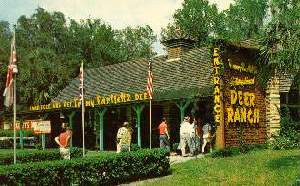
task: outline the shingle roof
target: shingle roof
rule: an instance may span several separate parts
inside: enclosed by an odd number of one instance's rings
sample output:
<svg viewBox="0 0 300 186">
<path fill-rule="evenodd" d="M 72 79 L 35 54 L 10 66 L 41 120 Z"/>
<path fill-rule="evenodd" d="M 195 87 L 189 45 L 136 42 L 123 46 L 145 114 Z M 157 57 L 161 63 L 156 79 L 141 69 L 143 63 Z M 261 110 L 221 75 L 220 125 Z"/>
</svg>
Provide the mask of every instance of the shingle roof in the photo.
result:
<svg viewBox="0 0 300 186">
<path fill-rule="evenodd" d="M 213 87 L 212 78 L 212 69 L 210 50 L 206 48 L 196 48 L 187 52 L 181 56 L 180 60 L 171 61 L 167 61 L 166 56 L 155 57 L 152 61 L 154 92 L 154 100 L 165 100 L 182 98 L 200 96 L 205 97 L 210 95 Z M 107 96 L 111 94 L 123 92 L 130 93 L 137 93 L 146 92 L 146 88 L 148 71 L 148 61 L 144 59 L 140 59 L 102 67 L 85 70 L 85 97 L 88 99 L 94 98 L 96 95 Z M 59 94 L 53 101 L 61 101 L 72 100 L 76 97 L 79 98 L 79 78 L 77 78 L 72 80 L 66 88 L 62 90 Z"/>
<path fill-rule="evenodd" d="M 257 40 L 251 39 L 247 39 L 249 40 L 235 41 L 226 41 L 226 43 L 235 47 L 240 48 L 250 49 L 259 50 L 261 46 L 260 45 L 258 39 Z"/>
</svg>

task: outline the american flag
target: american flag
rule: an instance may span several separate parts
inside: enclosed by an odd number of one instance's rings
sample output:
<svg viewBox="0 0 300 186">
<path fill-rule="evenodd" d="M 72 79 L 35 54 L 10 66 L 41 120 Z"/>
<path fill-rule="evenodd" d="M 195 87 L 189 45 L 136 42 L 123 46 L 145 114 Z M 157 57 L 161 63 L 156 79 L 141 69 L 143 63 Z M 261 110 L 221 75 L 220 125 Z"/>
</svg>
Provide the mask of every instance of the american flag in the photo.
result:
<svg viewBox="0 0 300 186">
<path fill-rule="evenodd" d="M 17 65 L 16 64 L 17 60 L 16 55 L 15 38 L 15 34 L 14 33 L 11 45 L 11 54 L 10 56 L 8 69 L 6 83 L 6 87 L 3 94 L 4 98 L 4 104 L 6 107 L 10 107 L 13 103 L 13 82 L 14 74 L 18 73 Z"/>
<path fill-rule="evenodd" d="M 149 64 L 148 74 L 147 81 L 147 91 L 148 95 L 151 100 L 153 99 L 153 80 L 152 67 L 152 63 L 150 59 Z"/>
<path fill-rule="evenodd" d="M 84 100 L 83 99 L 83 93 L 84 89 L 83 91 L 84 83 L 83 85 L 84 81 L 84 76 L 83 65 L 83 61 L 81 64 L 79 77 L 80 81 L 79 89 L 80 91 L 80 101 Z"/>
</svg>

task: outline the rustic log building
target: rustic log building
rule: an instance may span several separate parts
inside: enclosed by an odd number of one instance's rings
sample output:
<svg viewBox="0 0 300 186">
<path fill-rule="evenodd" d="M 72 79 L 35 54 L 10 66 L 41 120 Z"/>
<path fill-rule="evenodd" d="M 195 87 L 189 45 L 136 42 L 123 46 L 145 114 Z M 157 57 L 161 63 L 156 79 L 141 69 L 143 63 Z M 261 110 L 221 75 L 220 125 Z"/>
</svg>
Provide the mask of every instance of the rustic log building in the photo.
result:
<svg viewBox="0 0 300 186">
<path fill-rule="evenodd" d="M 86 146 L 92 149 L 96 147 L 102 150 L 112 150 L 116 148 L 115 139 L 117 130 L 124 120 L 129 121 L 134 129 L 133 142 L 143 147 L 149 147 L 150 139 L 149 134 L 152 130 L 152 147 L 158 147 L 158 135 L 156 129 L 162 117 L 166 117 L 169 124 L 172 144 L 179 142 L 179 128 L 184 116 L 189 115 L 199 118 L 203 123 L 207 122 L 211 123 L 216 134 L 215 145 L 219 148 L 238 145 L 242 143 L 253 144 L 265 143 L 269 137 L 277 132 L 280 126 L 280 117 L 279 112 L 281 95 L 289 91 L 292 82 L 285 82 L 283 87 L 280 83 L 285 81 L 274 78 L 271 80 L 267 89 L 263 90 L 256 79 L 259 51 L 254 42 L 248 41 L 236 43 L 219 41 L 213 48 L 194 48 L 194 41 L 190 38 L 179 34 L 164 42 L 168 52 L 166 56 L 160 56 L 152 58 L 153 81 L 154 96 L 152 110 L 152 118 L 151 130 L 149 123 L 149 100 L 146 91 L 148 64 L 148 59 L 140 59 L 92 69 L 85 69 L 85 105 L 86 109 L 85 116 Z M 79 97 L 79 77 L 69 83 L 49 105 L 33 105 L 28 109 L 33 113 L 46 115 L 51 121 L 53 131 L 49 139 L 54 138 L 58 133 L 61 121 L 59 117 L 62 113 L 73 129 L 74 133 L 72 141 L 72 146 L 81 146 L 81 113 Z"/>
</svg>

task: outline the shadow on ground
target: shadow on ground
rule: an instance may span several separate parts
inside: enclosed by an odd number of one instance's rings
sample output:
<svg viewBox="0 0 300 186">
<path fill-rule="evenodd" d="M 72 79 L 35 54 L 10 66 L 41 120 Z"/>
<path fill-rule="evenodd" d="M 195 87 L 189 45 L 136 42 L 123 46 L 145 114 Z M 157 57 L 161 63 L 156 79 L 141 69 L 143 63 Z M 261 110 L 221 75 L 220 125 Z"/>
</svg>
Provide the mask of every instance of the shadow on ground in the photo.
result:
<svg viewBox="0 0 300 186">
<path fill-rule="evenodd" d="M 286 157 L 282 157 L 272 160 L 270 160 L 267 165 L 269 167 L 273 169 L 286 168 L 299 164 L 299 156 L 284 156 Z"/>
</svg>

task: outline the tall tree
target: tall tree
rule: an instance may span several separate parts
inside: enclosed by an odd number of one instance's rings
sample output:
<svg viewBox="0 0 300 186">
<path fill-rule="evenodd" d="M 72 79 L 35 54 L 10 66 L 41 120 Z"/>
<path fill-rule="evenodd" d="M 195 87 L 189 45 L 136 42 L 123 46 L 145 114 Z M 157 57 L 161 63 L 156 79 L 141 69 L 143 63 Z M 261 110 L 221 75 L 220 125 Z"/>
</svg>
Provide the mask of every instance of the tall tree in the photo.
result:
<svg viewBox="0 0 300 186">
<path fill-rule="evenodd" d="M 194 38 L 198 41 L 198 45 L 205 45 L 209 42 L 210 38 L 216 34 L 215 29 L 217 24 L 216 22 L 218 15 L 218 10 L 215 4 L 211 5 L 209 4 L 208 0 L 185 0 L 182 5 L 182 8 L 178 9 L 173 16 L 174 20 L 174 25 L 184 32 L 188 34 Z M 172 25 L 169 29 L 173 29 Z"/>
<path fill-rule="evenodd" d="M 231 7 L 223 12 L 225 16 L 224 20 L 224 30 L 220 30 L 223 38 L 233 40 L 238 40 L 238 41 L 252 38 L 256 37 L 260 35 L 263 28 L 263 22 L 266 15 L 267 7 L 267 0 L 235 0 L 235 2 L 229 6 Z"/>
<path fill-rule="evenodd" d="M 136 28 L 126 27 L 125 29 L 119 30 L 116 33 L 116 39 L 120 44 L 120 56 L 123 61 L 124 61 L 137 58 L 148 58 L 153 56 L 156 54 L 152 49 L 151 45 L 155 42 L 156 38 L 150 26 L 146 25 L 145 27 L 137 26 Z"/>
<path fill-rule="evenodd" d="M 300 44 L 300 1 L 296 0 L 270 0 L 270 10 L 271 14 L 269 20 L 270 20 L 266 27 L 264 32 L 264 36 L 261 45 L 263 46 L 262 49 L 263 62 L 264 68 L 268 70 L 267 74 L 272 75 L 277 72 L 299 73 L 300 65 Z"/>
<path fill-rule="evenodd" d="M 0 21 L 0 108 L 4 107 L 3 106 L 3 97 L 2 95 L 5 88 L 6 75 L 7 73 L 9 60 L 10 50 L 10 39 L 12 35 L 10 31 L 8 22 Z"/>
<path fill-rule="evenodd" d="M 20 98 L 18 102 L 25 106 L 26 105 L 47 103 L 58 94 L 60 90 L 64 88 L 70 80 L 78 75 L 80 64 L 82 60 L 88 68 L 96 68 L 105 65 L 117 63 L 141 57 L 148 57 L 154 55 L 151 46 L 155 40 L 153 32 L 149 26 L 133 28 L 129 27 L 123 30 L 115 30 L 108 24 L 99 19 L 94 20 L 88 19 L 80 22 L 70 19 L 68 23 L 64 15 L 60 12 L 49 12 L 39 7 L 34 14 L 29 17 L 23 16 L 19 17 L 16 27 L 16 36 L 18 61 L 19 71 L 17 84 Z M 4 64 L 8 64 L 9 48 L 9 41 L 11 37 L 11 32 L 7 23 L 0 22 L 0 62 Z M 3 91 L 1 86 L 5 84 L 5 73 L 7 70 L 7 65 L 1 65 L 0 71 L 1 79 L 0 90 Z"/>
</svg>

